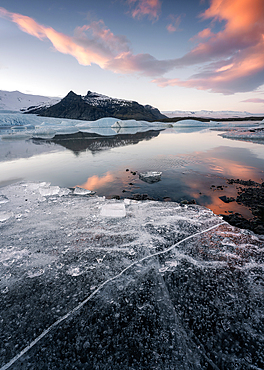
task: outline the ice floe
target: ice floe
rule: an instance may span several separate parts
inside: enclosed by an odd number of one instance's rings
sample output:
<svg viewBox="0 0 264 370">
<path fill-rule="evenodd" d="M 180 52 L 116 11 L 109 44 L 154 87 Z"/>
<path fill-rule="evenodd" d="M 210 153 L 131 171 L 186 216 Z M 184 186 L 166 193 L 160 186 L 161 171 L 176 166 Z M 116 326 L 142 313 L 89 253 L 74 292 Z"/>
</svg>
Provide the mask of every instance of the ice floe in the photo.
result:
<svg viewBox="0 0 264 370">
<path fill-rule="evenodd" d="M 161 180 L 161 178 L 162 172 L 153 171 L 149 171 L 147 172 L 139 173 L 139 179 L 148 183 L 155 183 Z"/>
<path fill-rule="evenodd" d="M 144 121 L 128 120 L 123 121 L 112 117 L 102 118 L 96 121 L 85 121 L 68 119 L 64 119 L 48 117 L 40 117 L 35 115 L 23 114 L 18 113 L 14 114 L 0 113 L 0 138 L 3 140 L 16 140 L 32 138 L 40 138 L 47 139 L 52 138 L 56 135 L 61 135 L 72 134 L 80 132 L 98 134 L 104 136 L 110 136 L 122 133 L 123 134 L 133 134 L 138 132 L 142 132 L 150 130 L 160 130 L 165 128 L 169 125 L 163 123 L 157 122 L 152 123 Z"/>
<path fill-rule="evenodd" d="M 62 196 L 55 186 L 45 183 L 20 183 L 0 188 L 0 195 L 10 201 L 0 204 L 1 211 L 15 216 L 0 222 L 0 328 L 1 346 L 0 369 L 45 368 L 57 369 L 72 368 L 73 363 L 80 368 L 165 369 L 244 369 L 263 368 L 264 362 L 263 344 L 264 276 L 264 238 L 246 230 L 241 230 L 230 226 L 208 209 L 194 205 L 181 206 L 176 203 L 107 200 L 103 197 L 83 197 L 69 193 Z M 43 188 L 48 195 L 40 199 Z"/>
<path fill-rule="evenodd" d="M 247 141 L 255 142 L 259 143 L 264 144 L 264 123 L 259 124 L 261 125 L 244 128 L 238 128 L 231 130 L 229 130 L 221 135 L 222 137 L 231 139 Z"/>
</svg>

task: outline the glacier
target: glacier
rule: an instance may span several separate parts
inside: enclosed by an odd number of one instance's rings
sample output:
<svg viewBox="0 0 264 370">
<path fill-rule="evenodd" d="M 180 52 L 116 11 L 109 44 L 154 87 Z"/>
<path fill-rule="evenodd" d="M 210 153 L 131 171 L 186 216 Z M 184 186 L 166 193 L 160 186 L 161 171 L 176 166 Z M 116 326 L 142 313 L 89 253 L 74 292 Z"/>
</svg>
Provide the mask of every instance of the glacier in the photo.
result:
<svg viewBox="0 0 264 370">
<path fill-rule="evenodd" d="M 264 330 L 263 321 L 264 299 L 264 238 L 249 231 L 232 227 L 208 209 L 195 205 L 181 206 L 177 203 L 167 202 L 120 200 L 108 200 L 103 197 L 74 194 L 72 190 L 45 183 L 22 182 L 0 188 L 0 241 L 0 369 L 231 369 L 264 369 Z"/>
<path fill-rule="evenodd" d="M 263 122 L 253 124 L 252 121 L 240 122 L 216 122 L 218 121 L 203 122 L 193 119 L 181 120 L 173 123 L 153 122 L 130 120 L 120 120 L 112 117 L 102 118 L 96 121 L 84 121 L 69 119 L 46 117 L 42 117 L 34 115 L 29 115 L 18 113 L 0 113 L 0 140 L 22 140 L 35 138 L 46 139 L 51 139 L 58 135 L 74 134 L 79 132 L 84 133 L 92 133 L 104 136 L 111 136 L 119 134 L 134 134 L 151 130 L 162 130 L 167 128 L 178 129 L 184 128 L 189 129 L 193 128 L 200 129 L 211 129 L 223 131 L 237 130 L 237 137 L 240 138 L 244 135 L 239 134 L 238 128 L 242 129 L 248 140 L 256 138 L 257 140 L 263 137 L 261 133 Z M 230 133 L 223 137 L 235 138 L 235 133 Z M 251 131 L 247 135 L 246 132 L 247 129 Z"/>
</svg>

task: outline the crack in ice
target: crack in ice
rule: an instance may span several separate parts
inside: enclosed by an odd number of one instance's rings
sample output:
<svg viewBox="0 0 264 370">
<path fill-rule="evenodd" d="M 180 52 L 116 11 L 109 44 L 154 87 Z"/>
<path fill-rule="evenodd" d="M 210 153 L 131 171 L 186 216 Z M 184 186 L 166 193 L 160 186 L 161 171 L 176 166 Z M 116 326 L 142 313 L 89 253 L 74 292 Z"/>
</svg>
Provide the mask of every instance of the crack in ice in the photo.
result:
<svg viewBox="0 0 264 370">
<path fill-rule="evenodd" d="M 103 283 L 91 294 L 84 300 L 80 303 L 73 309 L 56 321 L 50 326 L 46 329 L 26 347 L 18 354 L 10 360 L 10 361 L 0 368 L 0 370 L 7 370 L 19 359 L 33 347 L 54 328 L 64 321 L 74 313 L 78 311 L 81 308 L 97 294 L 104 286 L 110 282 L 115 280 L 124 274 L 128 270 L 132 267 L 146 260 L 166 253 L 170 251 L 174 248 L 188 240 L 197 236 L 205 233 L 224 224 L 229 224 L 224 221 L 209 228 L 189 236 L 176 243 L 167 249 L 144 257 L 139 260 L 134 262 L 124 269 L 117 275 L 107 280 Z"/>
</svg>

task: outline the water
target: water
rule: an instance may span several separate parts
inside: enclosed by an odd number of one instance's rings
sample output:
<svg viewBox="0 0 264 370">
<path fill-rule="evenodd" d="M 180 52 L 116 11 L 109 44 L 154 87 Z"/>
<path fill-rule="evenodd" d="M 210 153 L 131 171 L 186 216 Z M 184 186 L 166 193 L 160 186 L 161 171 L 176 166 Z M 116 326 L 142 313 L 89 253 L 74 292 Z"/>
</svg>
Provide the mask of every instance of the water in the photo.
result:
<svg viewBox="0 0 264 370">
<path fill-rule="evenodd" d="M 69 138 L 63 135 L 57 141 L 36 139 L 30 140 L 0 141 L 0 186 L 23 180 L 28 181 L 46 181 L 64 187 L 80 186 L 107 197 L 117 196 L 121 198 L 132 197 L 136 194 L 146 194 L 156 200 L 189 201 L 194 199 L 197 204 L 208 207 L 218 214 L 230 211 L 238 212 L 247 217 L 251 217 L 251 211 L 235 202 L 226 204 L 219 197 L 223 195 L 230 196 L 236 196 L 236 185 L 228 185 L 226 180 L 230 178 L 237 178 L 245 180 L 251 179 L 257 182 L 264 182 L 264 148 L 262 144 L 225 139 L 219 136 L 220 132 L 199 128 L 174 128 L 161 131 L 151 131 L 142 133 L 104 137 L 97 137 L 91 134 L 85 138 Z M 161 181 L 153 184 L 146 183 L 139 179 L 139 172 L 158 171 L 162 172 Z M 224 186 L 222 190 L 216 186 Z"/>
</svg>

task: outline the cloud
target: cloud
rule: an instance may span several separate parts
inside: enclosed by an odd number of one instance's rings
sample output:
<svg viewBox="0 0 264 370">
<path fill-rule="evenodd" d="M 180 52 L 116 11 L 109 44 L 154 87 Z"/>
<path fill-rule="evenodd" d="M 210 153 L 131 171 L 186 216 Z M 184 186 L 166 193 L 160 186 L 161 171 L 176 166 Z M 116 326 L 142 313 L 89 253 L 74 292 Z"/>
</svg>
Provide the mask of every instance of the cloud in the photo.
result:
<svg viewBox="0 0 264 370">
<path fill-rule="evenodd" d="M 58 32 L 52 28 L 40 25 L 32 18 L 18 14 L 9 12 L 0 7 L 0 16 L 7 18 L 17 24 L 21 30 L 44 41 L 48 39 L 56 50 L 62 53 L 71 55 L 76 58 L 81 65 L 90 65 L 94 63 L 100 66 L 101 68 L 110 70 L 116 73 L 139 73 L 148 76 L 155 76 L 164 74 L 173 68 L 173 60 L 158 60 L 149 54 L 140 54 L 134 55 L 130 48 L 130 44 L 126 37 L 115 35 L 107 28 L 102 20 L 96 22 L 92 22 L 88 25 L 76 28 L 73 37 Z"/>
<path fill-rule="evenodd" d="M 171 15 L 170 14 L 169 19 L 171 19 L 171 23 L 168 24 L 166 28 L 167 28 L 168 32 L 172 33 L 178 31 L 180 31 L 179 26 L 180 25 L 182 16 L 181 15 L 179 16 Z"/>
<path fill-rule="evenodd" d="M 210 5 L 200 16 L 200 20 L 211 20 L 210 27 L 206 27 L 191 39 L 196 45 L 192 50 L 180 58 L 165 60 L 159 60 L 147 53 L 134 54 L 126 37 L 121 35 L 115 35 L 106 26 L 102 20 L 76 28 L 73 37 L 63 34 L 50 27 L 38 24 L 34 19 L 20 14 L 12 13 L 0 7 L 0 16 L 10 20 L 18 25 L 21 30 L 43 41 L 49 40 L 57 51 L 75 57 L 80 64 L 85 65 L 97 64 L 102 68 L 118 73 L 138 73 L 145 76 L 152 76 L 153 82 L 163 87 L 170 86 L 180 86 L 220 93 L 229 94 L 251 91 L 261 86 L 264 82 L 264 0 L 211 0 Z M 158 19 L 161 6 L 160 0 L 127 0 L 131 8 L 132 17 L 139 18 L 146 15 L 154 20 Z M 175 78 L 171 79 L 164 77 L 167 73 L 178 68 L 188 67 L 195 66 L 199 67 L 198 73 L 191 76 L 186 80 Z M 180 23 L 181 16 L 172 16 L 171 22 L 168 26 L 169 32 L 175 32 Z M 220 21 L 221 31 L 213 32 L 215 25 Z"/>
<path fill-rule="evenodd" d="M 257 103 L 262 103 L 263 104 L 264 103 L 264 99 L 256 98 L 250 98 L 252 99 L 243 100 L 242 102 Z"/>
<path fill-rule="evenodd" d="M 212 33 L 211 28 L 207 28 L 198 33 L 192 40 L 206 38 L 206 41 L 201 42 L 188 53 L 181 58 L 174 60 L 176 67 L 183 67 L 202 64 L 201 70 L 198 74 L 191 76 L 186 82 L 179 79 L 157 79 L 159 86 L 175 85 L 189 87 L 227 94 L 238 92 L 250 91 L 255 89 L 264 83 L 264 60 L 263 56 L 264 52 L 264 4 L 263 0 L 211 0 L 211 5 L 205 12 L 200 15 L 201 20 L 212 19 L 212 27 L 217 21 L 224 22 L 223 29 L 216 33 Z"/>
<path fill-rule="evenodd" d="M 94 63 L 104 68 L 110 59 L 114 59 L 118 54 L 126 52 L 129 50 L 129 43 L 125 36 L 116 36 L 108 29 L 106 27 L 103 21 L 93 22 L 91 24 L 76 28 L 73 38 L 62 33 L 58 32 L 52 28 L 41 25 L 31 18 L 23 15 L 9 12 L 1 7 L 0 9 L 0 16 L 10 20 L 18 25 L 19 28 L 23 31 L 42 40 L 48 39 L 56 50 L 62 53 L 71 55 L 76 58 L 81 65 L 90 65 Z"/>
<path fill-rule="evenodd" d="M 161 4 L 160 0 L 127 0 L 128 5 L 129 4 L 130 8 L 130 12 L 133 18 L 137 18 L 139 19 L 145 16 L 147 16 L 152 20 L 158 20 L 159 18 L 160 13 L 161 9 Z"/>
</svg>

